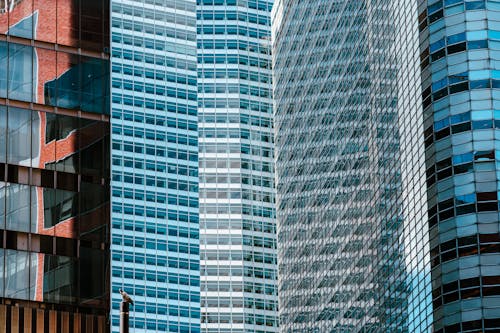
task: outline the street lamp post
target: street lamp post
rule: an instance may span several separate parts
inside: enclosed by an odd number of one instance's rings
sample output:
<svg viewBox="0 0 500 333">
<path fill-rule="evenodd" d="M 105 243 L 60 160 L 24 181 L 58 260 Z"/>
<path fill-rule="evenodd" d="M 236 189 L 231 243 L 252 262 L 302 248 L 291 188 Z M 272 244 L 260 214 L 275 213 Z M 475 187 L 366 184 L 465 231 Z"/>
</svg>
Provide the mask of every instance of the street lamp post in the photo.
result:
<svg viewBox="0 0 500 333">
<path fill-rule="evenodd" d="M 129 302 L 123 301 L 120 304 L 120 333 L 129 333 Z"/>
</svg>

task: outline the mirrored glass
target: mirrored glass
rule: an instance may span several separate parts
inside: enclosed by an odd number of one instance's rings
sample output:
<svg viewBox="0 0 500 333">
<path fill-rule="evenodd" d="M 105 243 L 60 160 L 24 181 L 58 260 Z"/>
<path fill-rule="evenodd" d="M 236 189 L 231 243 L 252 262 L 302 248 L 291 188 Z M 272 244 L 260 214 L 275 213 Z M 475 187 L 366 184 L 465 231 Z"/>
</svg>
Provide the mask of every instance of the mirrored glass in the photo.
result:
<svg viewBox="0 0 500 333">
<path fill-rule="evenodd" d="M 30 39 L 34 38 L 34 32 L 33 27 L 37 25 L 38 17 L 38 12 L 34 12 L 32 5 L 33 4 L 32 0 L 22 0 L 10 4 L 9 13 L 9 25 L 8 34 L 12 36 L 20 37 Z"/>
<path fill-rule="evenodd" d="M 26 232 L 30 232 L 30 186 L 10 183 L 7 186 L 5 194 L 6 220 L 6 228 L 9 230 L 13 230 Z"/>
<path fill-rule="evenodd" d="M 6 154 L 7 150 L 7 111 L 5 106 L 1 105 L 0 106 L 0 162 L 6 162 L 7 158 Z"/>
<path fill-rule="evenodd" d="M 8 126 L 7 149 L 7 159 L 8 163 L 26 166 L 31 166 L 31 135 L 32 131 L 31 124 L 31 111 L 17 108 L 10 107 L 8 111 Z"/>
<path fill-rule="evenodd" d="M 102 51 L 105 43 L 105 39 L 104 28 L 110 24 L 102 19 L 109 16 L 107 9 L 109 5 L 108 1 L 104 0 L 86 0 L 81 8 L 81 48 L 98 51 Z"/>
<path fill-rule="evenodd" d="M 33 0 L 33 8 L 34 12 L 38 15 L 36 24 L 34 26 L 34 35 L 36 39 L 47 42 L 54 43 L 56 42 L 56 34 L 57 30 L 56 27 L 57 19 L 62 13 L 57 12 L 57 0 Z"/>
<path fill-rule="evenodd" d="M 34 298 L 35 286 L 36 280 L 30 278 L 31 267 L 36 267 L 37 263 L 35 253 L 30 259 L 30 253 L 22 251 L 10 250 L 5 250 L 5 297 L 10 298 L 29 300 Z"/>
<path fill-rule="evenodd" d="M 34 55 L 33 49 L 31 46 L 21 45 L 13 43 L 9 43 L 8 60 L 9 58 L 8 67 L 8 96 L 10 99 L 14 99 L 22 101 L 31 102 L 33 95 L 33 73 L 37 72 L 38 61 Z"/>
<path fill-rule="evenodd" d="M 60 44 L 75 47 L 79 47 L 79 30 L 80 8 L 80 0 L 57 0 L 57 43 Z"/>
<path fill-rule="evenodd" d="M 67 303 L 71 304 L 76 302 L 77 296 L 77 263 L 75 258 L 52 255 L 44 255 L 43 268 L 43 300 L 47 302 L 58 303 Z"/>
<path fill-rule="evenodd" d="M 8 70 L 8 66 L 5 65 L 6 64 L 8 63 L 8 47 L 6 42 L 0 41 L 0 63 L 4 65 L 0 66 L 0 97 L 2 98 L 6 98 L 7 96 L 7 80 L 8 76 L 7 74 Z"/>
<path fill-rule="evenodd" d="M 48 102 L 55 99 L 54 94 L 56 90 L 51 89 L 51 82 L 57 77 L 56 58 L 56 51 L 39 48 L 35 49 L 36 56 L 40 65 L 35 73 L 36 80 L 35 95 L 35 102 L 42 104 L 51 104 Z"/>
</svg>

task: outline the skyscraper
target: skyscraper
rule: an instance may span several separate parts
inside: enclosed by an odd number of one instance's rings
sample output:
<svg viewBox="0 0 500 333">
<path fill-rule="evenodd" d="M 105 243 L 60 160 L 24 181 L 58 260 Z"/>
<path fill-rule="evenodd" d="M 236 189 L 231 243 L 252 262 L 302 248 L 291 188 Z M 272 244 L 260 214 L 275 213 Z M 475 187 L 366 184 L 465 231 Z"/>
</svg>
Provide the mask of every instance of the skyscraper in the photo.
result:
<svg viewBox="0 0 500 333">
<path fill-rule="evenodd" d="M 273 12 L 273 79 L 275 104 L 278 243 L 280 322 L 280 332 L 406 332 L 406 278 L 403 259 L 401 193 L 397 107 L 397 64 L 394 51 L 395 22 L 391 12 L 393 1 L 378 0 L 322 1 L 282 1 L 276 3 Z"/>
<path fill-rule="evenodd" d="M 2 0 L 0 4 L 0 212 L 1 222 L 0 245 L 0 332 L 92 332 L 106 330 L 109 310 L 109 29 L 109 6 L 107 1 L 95 0 L 82 2 L 65 0 L 24 1 Z"/>
<path fill-rule="evenodd" d="M 273 124 L 271 91 L 270 16 L 272 1 L 264 0 L 243 1 L 229 0 L 199 0 L 197 9 L 198 51 L 198 90 L 200 154 L 200 229 L 202 318 L 201 323 L 202 331 L 208 333 L 277 332 L 277 282 L 273 164 Z"/>
<path fill-rule="evenodd" d="M 117 333 L 119 322 L 118 306 L 121 299 L 117 292 L 120 287 L 131 295 L 136 303 L 131 307 L 130 326 L 134 332 L 200 332 L 200 322 L 198 188 L 198 162 L 196 48 L 196 4 L 194 0 L 146 0 L 138 1 L 112 0 L 112 38 L 111 46 L 112 86 L 111 113 L 112 135 L 112 262 L 111 267 L 112 307 L 112 331 Z"/>
<path fill-rule="evenodd" d="M 432 293 L 433 331 L 445 332 L 500 331 L 500 223 L 498 197 L 500 186 L 500 143 L 498 138 L 500 127 L 500 1 L 418 1 L 418 19 L 421 92 L 418 96 L 422 105 L 417 114 L 422 142 L 417 146 L 425 169 L 426 191 L 426 226 L 429 236 L 428 251 L 431 273 L 429 277 Z M 401 114 L 405 119 L 409 114 Z"/>
<path fill-rule="evenodd" d="M 500 1 L 439 1 L 374 1 L 296 2 L 283 0 L 275 9 L 273 50 L 275 75 L 278 216 L 281 326 L 284 333 L 327 328 L 324 317 L 310 318 L 319 309 L 330 308 L 331 330 L 338 332 L 344 327 L 351 331 L 466 332 L 491 332 L 500 330 L 500 285 L 499 264 L 500 249 L 498 145 L 500 94 Z M 364 203 L 360 211 L 364 228 L 344 212 L 355 212 L 363 189 L 360 184 L 368 184 L 371 191 L 382 185 L 384 189 Z M 348 231 L 335 231 L 327 238 L 328 231 L 319 231 L 319 221 L 331 228 L 340 226 L 339 220 L 347 222 Z M 356 264 L 361 253 L 378 249 L 367 267 Z M 369 164 L 360 164 L 360 143 L 366 143 Z M 363 246 L 349 250 L 354 239 L 354 234 L 360 231 Z M 353 135 L 366 113 L 369 120 L 358 135 Z M 345 182 L 357 184 L 347 196 L 343 195 Z M 320 266 L 316 275 L 298 257 L 306 257 L 311 267 Z M 353 151 L 358 155 L 339 165 L 343 155 Z M 392 196 L 397 203 L 392 211 L 384 200 Z M 363 283 L 351 289 L 349 285 L 357 275 Z M 375 292 L 357 303 L 369 286 Z M 347 312 L 334 307 L 347 299 Z M 384 175 L 376 187 L 371 186 L 379 173 Z M 349 117 L 354 118 L 347 131 L 343 126 Z M 390 159 L 380 158 L 381 153 L 395 153 Z M 322 258 L 328 258 L 328 265 L 319 266 Z M 338 261 L 347 251 L 348 261 Z M 321 174 L 320 180 L 313 182 L 315 173 Z M 329 200 L 340 203 L 330 209 Z M 319 219 L 329 212 L 335 212 L 331 217 Z M 383 118 L 372 118 L 375 110 Z M 325 289 L 325 280 L 334 289 Z M 347 112 L 355 104 L 359 108 Z M 325 186 L 330 188 L 324 196 Z"/>
</svg>

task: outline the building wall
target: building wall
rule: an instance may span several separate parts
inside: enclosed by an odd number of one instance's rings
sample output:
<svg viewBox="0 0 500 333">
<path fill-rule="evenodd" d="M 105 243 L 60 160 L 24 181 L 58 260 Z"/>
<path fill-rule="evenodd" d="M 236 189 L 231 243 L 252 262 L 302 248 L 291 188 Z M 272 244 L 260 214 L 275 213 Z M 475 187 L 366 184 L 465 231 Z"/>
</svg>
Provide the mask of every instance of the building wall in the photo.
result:
<svg viewBox="0 0 500 333">
<path fill-rule="evenodd" d="M 112 88 L 111 113 L 112 135 L 112 298 L 111 324 L 113 333 L 119 329 L 119 288 L 125 290 L 135 301 L 130 313 L 130 328 L 135 332 L 200 332 L 200 322 L 198 188 L 198 162 L 196 60 L 196 4 L 194 0 L 146 0 L 140 1 L 112 0 L 112 37 Z"/>
<path fill-rule="evenodd" d="M 273 12 L 273 81 L 274 88 L 277 198 L 280 332 L 407 332 L 407 306 L 406 271 L 404 265 L 403 220 L 401 194 L 397 97 L 397 62 L 395 57 L 396 25 L 393 19 L 395 9 L 391 1 L 283 1 L 276 2 Z"/>
<path fill-rule="evenodd" d="M 109 233 L 109 27 L 109 10 L 107 1 L 87 1 L 83 7 L 78 0 L 21 1 L 0 1 L 0 214 L 1 218 L 0 285 L 0 329 L 16 331 L 19 326 L 37 323 L 37 332 L 50 332 L 56 318 L 69 317 L 78 312 L 97 328 L 104 332 L 109 306 Z M 90 331 L 80 319 L 74 319 L 72 323 L 84 332 Z"/>
<path fill-rule="evenodd" d="M 498 132 L 500 125 L 500 1 L 419 1 L 419 20 L 424 142 L 427 194 L 427 203 L 434 326 L 435 332 L 462 331 L 494 331 L 500 329 L 500 273 L 498 266 L 500 255 L 500 232 L 498 197 L 499 183 L 499 171 Z"/>
<path fill-rule="evenodd" d="M 246 1 L 224 0 L 200 0 L 197 7 L 198 59 L 198 89 L 200 153 L 200 222 L 202 301 L 202 331 L 207 333 L 224 332 L 277 332 L 277 280 L 274 195 L 273 134 L 272 99 L 271 93 L 270 14 L 273 1 L 263 0 Z"/>
<path fill-rule="evenodd" d="M 406 270 L 408 306 L 407 315 L 408 331 L 417 333 L 431 332 L 433 325 L 430 249 L 429 244 L 429 231 L 427 215 L 427 195 L 425 179 L 425 159 L 423 113 L 421 94 L 422 90 L 421 86 L 418 21 L 418 9 L 417 2 L 410 0 L 394 1 L 394 15 L 396 26 L 396 40 L 393 51 L 396 55 L 398 66 L 397 84 L 398 88 L 398 104 L 402 190 L 402 209 L 404 224 L 404 231 L 402 237 L 404 245 L 404 261 Z"/>
</svg>

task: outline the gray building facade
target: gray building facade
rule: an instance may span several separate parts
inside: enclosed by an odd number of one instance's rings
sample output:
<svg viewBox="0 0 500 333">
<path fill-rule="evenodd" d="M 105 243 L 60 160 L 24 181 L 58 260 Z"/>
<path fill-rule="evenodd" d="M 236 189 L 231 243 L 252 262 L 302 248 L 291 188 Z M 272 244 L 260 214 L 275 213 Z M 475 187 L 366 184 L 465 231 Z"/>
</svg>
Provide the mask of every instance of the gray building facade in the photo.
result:
<svg viewBox="0 0 500 333">
<path fill-rule="evenodd" d="M 281 332 L 355 332 L 406 331 L 406 282 L 403 258 L 401 188 L 397 118 L 397 69 L 392 48 L 395 40 L 395 24 L 390 14 L 392 4 L 388 1 L 279 1 L 273 10 L 273 63 L 274 77 L 277 202 L 280 320 Z"/>
</svg>

